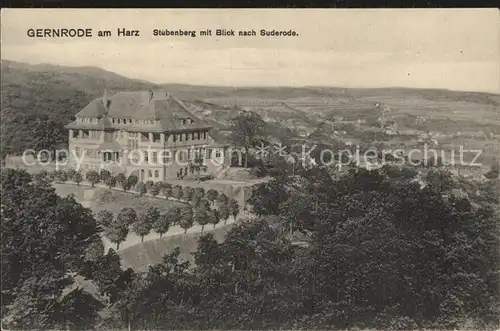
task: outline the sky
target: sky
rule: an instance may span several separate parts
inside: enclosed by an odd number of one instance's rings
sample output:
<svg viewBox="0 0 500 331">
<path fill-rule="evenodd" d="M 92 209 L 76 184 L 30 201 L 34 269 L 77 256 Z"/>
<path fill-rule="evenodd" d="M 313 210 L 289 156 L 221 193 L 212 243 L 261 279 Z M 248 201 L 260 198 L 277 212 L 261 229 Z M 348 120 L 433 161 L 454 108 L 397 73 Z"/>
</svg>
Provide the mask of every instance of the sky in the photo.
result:
<svg viewBox="0 0 500 331">
<path fill-rule="evenodd" d="M 203 10 L 141 9 L 1 9 L 1 58 L 31 64 L 45 63 L 74 66 L 96 66 L 128 77 L 146 80 L 157 83 L 181 83 L 199 85 L 249 86 L 306 86 L 439 88 L 471 91 L 500 92 L 500 12 L 495 9 L 384 9 L 371 10 L 307 9 L 272 10 L 252 9 L 207 9 Z M 216 37 L 199 37 L 199 31 L 206 29 L 256 30 L 295 30 L 299 35 L 294 37 Z M 92 28 L 94 38 L 29 38 L 27 29 L 50 29 L 73 28 Z M 196 30 L 197 38 L 153 36 L 153 29 L 168 30 Z M 117 37 L 116 32 L 118 28 L 140 31 L 140 37 Z M 96 36 L 98 30 L 110 30 L 114 34 L 110 37 L 100 38 Z"/>
</svg>

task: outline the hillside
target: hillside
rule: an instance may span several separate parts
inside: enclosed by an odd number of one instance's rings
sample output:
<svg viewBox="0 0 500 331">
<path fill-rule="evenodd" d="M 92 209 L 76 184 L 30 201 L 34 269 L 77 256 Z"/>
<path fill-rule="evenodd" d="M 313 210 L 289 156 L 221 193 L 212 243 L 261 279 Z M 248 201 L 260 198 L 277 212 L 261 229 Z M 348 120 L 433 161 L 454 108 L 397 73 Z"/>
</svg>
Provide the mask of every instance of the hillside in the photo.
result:
<svg viewBox="0 0 500 331">
<path fill-rule="evenodd" d="M 352 89 L 329 87 L 304 87 L 300 88 L 284 87 L 226 87 L 173 84 L 159 85 L 139 80 L 130 79 L 98 68 L 84 67 L 77 68 L 52 65 L 31 65 L 2 60 L 1 111 L 1 131 L 2 153 L 19 153 L 25 149 L 65 145 L 66 135 L 63 125 L 71 121 L 73 116 L 93 98 L 101 96 L 105 88 L 109 93 L 126 90 L 165 89 L 185 102 L 193 112 L 209 121 L 216 128 L 216 137 L 225 138 L 218 131 L 227 132 L 230 119 L 240 109 L 253 110 L 268 122 L 268 134 L 279 139 L 285 139 L 300 137 L 314 141 L 318 129 L 337 131 L 335 139 L 357 142 L 377 139 L 378 135 L 366 134 L 381 127 L 377 121 L 383 108 L 389 121 L 397 121 L 400 132 L 410 132 L 412 140 L 414 135 L 430 131 L 440 136 L 447 147 L 452 146 L 459 136 L 471 148 L 484 147 L 489 155 L 499 148 L 492 140 L 494 136 L 499 134 L 500 95 L 484 93 L 398 88 L 366 89 Z M 405 141 L 410 135 L 394 138 L 394 145 L 412 145 L 412 141 Z M 367 122 L 355 129 L 351 123 L 359 119 Z M 328 138 L 328 132 L 322 132 L 321 139 Z M 380 104 L 382 108 L 378 109 L 375 104 Z"/>
</svg>

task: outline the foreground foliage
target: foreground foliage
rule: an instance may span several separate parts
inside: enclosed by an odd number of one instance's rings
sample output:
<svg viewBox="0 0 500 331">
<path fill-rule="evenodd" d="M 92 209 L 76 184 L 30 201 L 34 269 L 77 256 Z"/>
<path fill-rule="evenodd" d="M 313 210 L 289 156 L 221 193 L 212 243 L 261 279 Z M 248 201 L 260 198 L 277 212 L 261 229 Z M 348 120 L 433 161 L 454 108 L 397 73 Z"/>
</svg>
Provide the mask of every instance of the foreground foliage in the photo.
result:
<svg viewBox="0 0 500 331">
<path fill-rule="evenodd" d="M 415 173 L 385 168 L 377 171 L 355 170 L 335 180 L 319 168 L 293 178 L 284 176 L 271 182 L 269 189 L 257 188 L 260 198 L 252 198 L 256 205 L 271 200 L 277 206 L 266 211 L 260 219 L 233 228 L 223 243 L 217 243 L 209 233 L 201 238 L 193 267 L 178 260 L 179 251 L 165 257 L 164 262 L 151 267 L 138 276 L 110 309 L 116 317 L 106 321 L 108 327 L 124 327 L 129 324 L 136 329 L 256 329 L 293 328 L 324 329 L 358 327 L 402 329 L 427 328 L 454 328 L 471 322 L 477 328 L 498 326 L 499 246 L 498 215 L 490 204 L 477 204 L 465 195 L 456 193 L 457 182 L 445 172 L 430 174 L 425 187 L 415 180 Z M 289 238 L 290 229 L 305 234 L 307 245 L 297 245 Z M 282 192 L 280 200 L 275 199 L 275 191 Z"/>
</svg>

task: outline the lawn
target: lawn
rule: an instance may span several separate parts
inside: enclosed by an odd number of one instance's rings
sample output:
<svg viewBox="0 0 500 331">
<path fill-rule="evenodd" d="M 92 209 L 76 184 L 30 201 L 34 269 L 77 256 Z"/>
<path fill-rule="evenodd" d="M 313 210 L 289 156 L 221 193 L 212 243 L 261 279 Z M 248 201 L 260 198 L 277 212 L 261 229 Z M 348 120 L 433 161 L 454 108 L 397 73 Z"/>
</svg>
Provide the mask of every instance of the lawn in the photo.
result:
<svg viewBox="0 0 500 331">
<path fill-rule="evenodd" d="M 93 188 L 86 186 L 77 186 L 73 184 L 54 184 L 57 195 L 66 196 L 70 194 L 74 194 L 75 198 L 95 213 L 97 213 L 102 210 L 108 210 L 112 212 L 116 215 L 123 207 L 132 207 L 138 214 L 146 212 L 148 208 L 155 207 L 159 209 L 161 213 L 165 212 L 173 206 L 184 206 L 184 203 L 176 201 L 144 196 L 140 197 L 133 193 L 116 191 L 103 188 Z"/>
</svg>

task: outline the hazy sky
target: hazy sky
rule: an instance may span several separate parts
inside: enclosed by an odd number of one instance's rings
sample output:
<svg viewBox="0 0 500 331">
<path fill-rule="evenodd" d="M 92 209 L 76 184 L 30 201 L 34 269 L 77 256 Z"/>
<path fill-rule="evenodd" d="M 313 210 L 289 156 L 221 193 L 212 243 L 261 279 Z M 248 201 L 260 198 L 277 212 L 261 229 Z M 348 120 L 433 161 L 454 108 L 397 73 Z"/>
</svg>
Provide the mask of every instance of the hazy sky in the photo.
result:
<svg viewBox="0 0 500 331">
<path fill-rule="evenodd" d="M 150 9 L 110 10 L 92 9 L 2 9 L 1 26 L 1 59 L 32 63 L 47 63 L 76 66 L 96 66 L 133 78 L 143 79 L 158 83 L 180 83 L 209 85 L 264 86 L 284 85 L 289 86 L 319 85 L 353 87 L 376 87 L 395 86 L 500 92 L 500 16 L 498 10 L 475 9 L 423 10 L 418 9 L 396 10 L 168 10 Z M 294 30 L 300 35 L 296 37 L 199 37 L 199 30 L 221 28 L 240 30 L 263 29 Z M 27 30 L 31 28 L 92 28 L 94 37 L 85 39 L 28 38 Z M 184 30 L 197 30 L 197 38 L 153 36 L 153 29 Z M 116 36 L 117 27 L 140 31 L 140 37 L 120 38 Z M 96 36 L 98 30 L 112 30 L 113 37 L 100 38 Z"/>
</svg>

